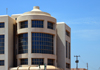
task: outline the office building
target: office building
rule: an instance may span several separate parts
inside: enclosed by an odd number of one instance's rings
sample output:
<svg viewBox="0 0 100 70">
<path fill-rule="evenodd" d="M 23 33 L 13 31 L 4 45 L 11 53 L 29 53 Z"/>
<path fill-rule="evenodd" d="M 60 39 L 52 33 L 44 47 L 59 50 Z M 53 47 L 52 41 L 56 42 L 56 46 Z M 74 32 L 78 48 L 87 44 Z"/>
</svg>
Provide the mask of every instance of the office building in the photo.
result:
<svg viewBox="0 0 100 70">
<path fill-rule="evenodd" d="M 11 17 L 7 15 L 1 15 L 0 18 L 0 69 L 3 70 L 38 70 L 39 68 L 44 69 L 44 64 L 46 65 L 46 69 L 49 70 L 49 69 L 64 70 L 70 70 L 71 66 L 71 57 L 70 59 L 71 53 L 71 28 L 63 22 L 58 22 L 57 24 L 56 18 L 52 17 L 49 13 L 43 12 L 40 10 L 38 6 L 34 6 L 33 10 L 32 11 L 26 12 L 22 14 L 13 14 Z"/>
</svg>

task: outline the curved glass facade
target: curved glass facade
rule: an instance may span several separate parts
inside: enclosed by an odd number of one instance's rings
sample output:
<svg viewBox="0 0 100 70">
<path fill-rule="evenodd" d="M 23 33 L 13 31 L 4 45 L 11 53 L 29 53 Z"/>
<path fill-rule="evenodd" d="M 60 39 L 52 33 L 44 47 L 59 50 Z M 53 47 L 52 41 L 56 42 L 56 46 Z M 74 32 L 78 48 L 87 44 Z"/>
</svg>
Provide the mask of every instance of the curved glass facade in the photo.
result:
<svg viewBox="0 0 100 70">
<path fill-rule="evenodd" d="M 41 20 L 32 20 L 32 27 L 43 28 L 43 21 Z"/>
<path fill-rule="evenodd" d="M 28 65 L 28 59 L 21 59 L 21 65 Z"/>
<path fill-rule="evenodd" d="M 52 59 L 48 59 L 48 65 L 54 65 L 54 60 Z"/>
<path fill-rule="evenodd" d="M 19 45 L 18 48 L 18 53 L 20 54 L 24 53 L 28 53 L 28 34 L 26 33 L 24 34 L 20 34 L 18 37 L 19 40 L 18 45 Z"/>
<path fill-rule="evenodd" d="M 28 21 L 22 21 L 24 22 L 20 22 L 20 28 L 28 28 Z"/>
<path fill-rule="evenodd" d="M 44 59 L 38 58 L 32 58 L 32 65 L 44 65 Z"/>
<path fill-rule="evenodd" d="M 53 35 L 42 33 L 32 33 L 32 53 L 40 53 L 49 54 L 53 54 Z"/>
<path fill-rule="evenodd" d="M 50 29 L 54 29 L 53 26 L 54 24 L 50 22 L 48 22 L 48 28 Z"/>
<path fill-rule="evenodd" d="M 4 35 L 0 35 L 0 54 L 4 54 Z"/>
</svg>

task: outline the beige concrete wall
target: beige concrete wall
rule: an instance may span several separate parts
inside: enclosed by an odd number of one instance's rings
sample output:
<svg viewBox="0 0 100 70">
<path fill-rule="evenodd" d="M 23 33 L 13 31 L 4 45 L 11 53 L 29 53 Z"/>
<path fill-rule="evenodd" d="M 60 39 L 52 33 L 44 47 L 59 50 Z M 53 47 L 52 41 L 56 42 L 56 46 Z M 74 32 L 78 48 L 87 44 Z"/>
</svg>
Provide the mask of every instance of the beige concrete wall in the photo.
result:
<svg viewBox="0 0 100 70">
<path fill-rule="evenodd" d="M 28 58 L 28 65 L 30 66 L 32 61 L 30 60 L 33 58 L 43 58 L 44 59 L 44 63 L 48 64 L 47 63 L 47 59 L 49 59 L 50 58 L 55 60 L 55 67 L 57 65 L 56 60 L 56 28 L 55 30 L 49 29 L 47 27 L 47 21 L 50 21 L 54 23 L 55 25 L 55 29 L 56 27 L 56 19 L 52 17 L 48 16 L 40 15 L 22 15 L 18 17 L 17 22 L 17 34 L 29 33 L 28 34 L 28 53 L 26 54 L 20 54 L 22 55 L 18 54 L 17 56 L 18 62 L 18 66 L 20 63 L 20 59 L 23 58 Z M 45 33 L 54 35 L 54 47 L 53 45 L 54 49 L 54 55 L 52 54 L 53 55 L 49 54 L 37 54 L 31 53 L 31 48 L 32 50 L 31 46 L 32 48 L 32 43 L 31 38 L 32 40 L 32 34 L 33 32 L 38 33 L 36 32 L 41 33 Z M 43 20 L 44 22 L 44 27 L 42 28 L 32 28 L 31 26 L 32 20 Z M 24 28 L 20 29 L 20 22 L 22 21 L 26 21 L 27 19 L 28 23 L 28 28 Z"/>
<path fill-rule="evenodd" d="M 65 51 L 66 47 L 65 36 L 65 24 L 61 24 L 57 23 L 57 63 L 58 61 L 57 66 L 64 69 L 65 70 L 66 68 L 66 62 L 65 64 L 66 60 L 66 49 Z"/>
<path fill-rule="evenodd" d="M 70 70 L 71 68 L 71 28 L 67 25 L 65 23 L 65 30 L 69 32 L 70 34 L 70 36 L 65 35 L 67 36 L 65 36 L 67 43 L 67 47 L 68 45 L 67 49 L 67 53 L 68 59 L 67 57 L 66 59 L 66 63 L 70 64 Z M 70 56 L 69 55 L 69 42 L 70 44 Z M 66 68 L 67 70 L 69 69 L 67 68 Z M 69 60 L 69 56 L 70 58 Z"/>
<path fill-rule="evenodd" d="M 70 27 L 68 27 L 64 22 L 60 22 L 58 23 L 57 24 L 57 62 L 58 62 L 57 66 L 64 69 L 65 70 L 71 70 L 67 68 L 66 67 L 66 63 L 67 63 L 71 64 L 70 59 L 66 58 L 66 41 L 69 42 L 71 41 L 71 37 L 66 36 L 66 30 L 70 32 L 70 30 L 71 32 Z M 69 56 L 69 49 L 67 46 L 67 56 Z M 67 45 L 69 46 L 68 43 Z"/>
<path fill-rule="evenodd" d="M 14 43 L 13 38 L 13 24 L 15 24 L 15 20 L 10 17 L 8 17 L 8 63 L 9 67 L 12 67 L 13 65 L 13 46 L 14 48 L 13 43 Z"/>
<path fill-rule="evenodd" d="M 15 18 L 17 18 L 22 14 L 14 14 L 10 17 L 13 18 L 15 21 Z"/>
<path fill-rule="evenodd" d="M 4 48 L 5 46 L 4 53 L 5 54 L 0 54 L 0 56 L 4 55 L 3 56 L 2 60 L 4 60 L 4 66 L 2 66 L 4 67 L 0 66 L 0 70 L 1 68 L 7 70 L 8 66 L 8 53 L 7 55 L 8 51 L 8 16 L 6 15 L 4 16 L 0 16 L 0 22 L 4 22 L 5 24 L 5 28 L 1 28 L 4 30 L 0 33 L 1 35 L 5 35 L 5 41 Z M 0 29 L 0 31 L 1 31 L 1 30 Z M 4 31 L 4 32 L 3 33 L 3 31 Z"/>
<path fill-rule="evenodd" d="M 7 15 L 3 16 L 0 16 L 0 22 L 6 22 L 7 24 Z M 5 28 L 0 28 L 0 35 L 5 35 Z M 0 60 L 5 60 L 5 54 L 0 54 Z M 5 70 L 6 65 L 2 66 L 0 66 L 0 69 Z M 6 39 L 5 38 L 5 40 L 6 40 Z M 4 47 L 5 47 L 5 46 L 4 45 Z M 4 51 L 5 51 L 5 50 L 4 49 Z M 5 63 L 6 63 L 6 62 L 5 61 Z"/>
<path fill-rule="evenodd" d="M 70 69 L 66 68 L 67 70 L 71 70 L 71 28 L 66 24 L 65 25 L 65 30 L 69 32 L 70 34 L 70 36 L 67 36 L 66 34 L 66 40 L 67 42 L 70 43 L 70 48 L 70 52 L 69 53 L 69 48 L 69 44 L 68 45 L 67 43 L 68 48 L 67 46 L 67 51 L 68 59 L 67 57 L 66 59 L 66 63 L 70 64 Z M 70 56 L 69 55 L 69 54 L 70 53 Z M 70 60 L 69 58 L 69 57 L 70 57 Z"/>
<path fill-rule="evenodd" d="M 4 70 L 8 70 L 9 67 L 13 66 L 13 26 L 14 20 L 7 15 L 2 15 L 4 16 L 0 16 L 0 22 L 4 22 L 5 23 L 5 27 L 4 28 L 0 28 L 0 35 L 5 35 L 5 44 L 4 45 L 5 49 L 4 50 L 4 54 L 0 54 L 0 58 L 1 56 L 0 60 L 4 60 L 5 64 L 4 62 L 4 66 L 0 66 L 0 69 Z"/>
</svg>

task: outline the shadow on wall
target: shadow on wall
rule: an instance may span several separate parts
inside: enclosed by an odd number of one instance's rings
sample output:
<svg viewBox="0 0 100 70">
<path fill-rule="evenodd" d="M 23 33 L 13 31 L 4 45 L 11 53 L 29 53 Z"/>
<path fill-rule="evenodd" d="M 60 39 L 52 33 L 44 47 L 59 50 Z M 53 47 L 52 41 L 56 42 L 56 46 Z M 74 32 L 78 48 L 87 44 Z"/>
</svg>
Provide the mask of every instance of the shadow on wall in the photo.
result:
<svg viewBox="0 0 100 70">
<path fill-rule="evenodd" d="M 57 60 L 58 64 L 57 62 L 57 67 L 61 68 L 65 68 L 66 66 L 66 58 L 65 60 L 66 56 L 66 52 L 65 54 L 66 50 L 63 49 L 67 49 L 66 48 L 58 35 L 57 33 Z M 64 63 L 65 61 L 65 65 Z"/>
</svg>

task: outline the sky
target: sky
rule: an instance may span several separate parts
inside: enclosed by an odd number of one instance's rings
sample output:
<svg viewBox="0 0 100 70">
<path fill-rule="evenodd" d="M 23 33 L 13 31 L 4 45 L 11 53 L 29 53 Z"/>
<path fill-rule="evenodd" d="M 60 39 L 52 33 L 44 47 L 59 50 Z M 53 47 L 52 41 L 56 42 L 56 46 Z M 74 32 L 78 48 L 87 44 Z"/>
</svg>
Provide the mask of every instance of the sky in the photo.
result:
<svg viewBox="0 0 100 70">
<path fill-rule="evenodd" d="M 71 26 L 71 67 L 74 68 L 76 67 L 75 60 L 77 59 L 73 56 L 76 55 L 80 55 L 79 60 L 78 68 L 86 68 L 86 63 L 88 63 L 89 69 L 90 70 L 100 70 L 100 38 L 100 0 L 0 0 L 0 15 L 6 15 L 6 8 L 8 8 L 8 15 L 11 16 L 13 14 L 21 14 L 25 12 L 30 11 L 33 9 L 33 6 L 40 6 L 40 9 L 45 12 L 47 12 L 51 14 L 51 16 L 55 17 L 57 20 L 57 22 L 65 22 L 70 28 Z"/>
</svg>

